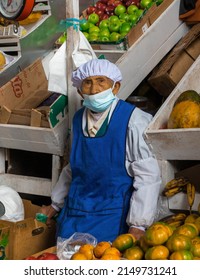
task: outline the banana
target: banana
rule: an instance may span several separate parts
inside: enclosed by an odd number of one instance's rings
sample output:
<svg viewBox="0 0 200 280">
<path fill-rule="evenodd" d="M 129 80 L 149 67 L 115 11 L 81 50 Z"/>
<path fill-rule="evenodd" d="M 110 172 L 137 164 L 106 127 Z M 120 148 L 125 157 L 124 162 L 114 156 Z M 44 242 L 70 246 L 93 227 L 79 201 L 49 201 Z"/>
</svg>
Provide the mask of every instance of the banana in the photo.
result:
<svg viewBox="0 0 200 280">
<path fill-rule="evenodd" d="M 183 177 L 178 177 L 180 178 L 176 178 L 171 180 L 165 185 L 165 189 L 168 189 L 166 190 L 176 187 L 182 187 L 187 185 L 188 181 L 189 180 Z"/>
<path fill-rule="evenodd" d="M 174 187 L 170 189 L 164 189 L 162 193 L 163 195 L 167 197 L 171 197 L 176 194 L 182 191 L 183 189 L 183 187 Z"/>
<path fill-rule="evenodd" d="M 178 213 L 176 214 L 175 214 L 171 216 L 163 218 L 162 221 L 167 223 L 170 224 L 175 222 L 180 221 L 184 223 L 185 220 L 187 216 L 185 213 Z"/>
<path fill-rule="evenodd" d="M 190 213 L 191 215 L 192 207 L 194 202 L 195 196 L 195 187 L 192 183 L 188 183 L 187 186 L 187 198 L 190 209 Z"/>
<path fill-rule="evenodd" d="M 180 220 L 181 221 L 174 221 L 169 223 L 169 225 L 176 228 L 184 224 L 184 221 Z"/>
</svg>

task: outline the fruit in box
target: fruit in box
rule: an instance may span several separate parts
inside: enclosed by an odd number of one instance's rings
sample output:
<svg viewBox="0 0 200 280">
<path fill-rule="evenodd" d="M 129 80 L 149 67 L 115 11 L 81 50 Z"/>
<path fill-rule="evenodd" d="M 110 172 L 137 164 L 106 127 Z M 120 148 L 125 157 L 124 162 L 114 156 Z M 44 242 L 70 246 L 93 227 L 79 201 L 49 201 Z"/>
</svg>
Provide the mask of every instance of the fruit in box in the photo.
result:
<svg viewBox="0 0 200 280">
<path fill-rule="evenodd" d="M 167 128 L 171 129 L 182 128 L 196 128 L 200 127 L 200 97 L 198 93 L 196 91 L 192 90 L 189 90 L 182 92 L 175 102 L 169 117 L 167 125 Z"/>
<path fill-rule="evenodd" d="M 124 38 L 133 26 L 136 25 L 139 20 L 142 16 L 145 11 L 140 5 L 141 1 L 137 0 L 121 0 L 123 1 L 117 0 L 104 0 L 102 1 L 97 1 L 95 5 L 91 5 L 84 11 L 86 12 L 83 16 L 84 18 L 80 25 L 80 30 L 84 32 L 89 33 L 85 26 L 88 26 L 87 22 L 92 23 L 99 27 L 100 29 L 106 26 L 109 28 L 110 33 L 116 32 L 119 35 L 101 36 L 99 33 L 99 36 L 87 36 L 88 41 L 105 41 L 107 42 L 118 41 Z M 129 24 L 129 28 L 124 31 L 124 28 L 120 28 L 123 23 Z M 154 0 L 147 0 L 153 2 L 154 4 Z M 85 23 L 84 21 L 85 18 Z M 82 24 L 83 21 L 83 26 Z"/>
</svg>

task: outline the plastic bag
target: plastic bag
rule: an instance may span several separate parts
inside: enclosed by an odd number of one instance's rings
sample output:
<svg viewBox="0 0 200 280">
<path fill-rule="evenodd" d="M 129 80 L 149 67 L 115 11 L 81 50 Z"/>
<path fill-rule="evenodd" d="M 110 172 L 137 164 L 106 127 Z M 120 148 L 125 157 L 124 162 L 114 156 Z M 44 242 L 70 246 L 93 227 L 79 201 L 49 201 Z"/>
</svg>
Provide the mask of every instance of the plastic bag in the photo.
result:
<svg viewBox="0 0 200 280">
<path fill-rule="evenodd" d="M 79 42 L 77 46 L 73 52 L 72 55 L 73 64 L 73 68 L 74 70 L 78 68 L 81 64 L 85 63 L 90 60 L 92 59 L 96 59 L 97 57 L 89 42 L 81 31 L 79 31 Z"/>
<path fill-rule="evenodd" d="M 82 233 L 76 232 L 68 239 L 67 239 L 59 237 L 57 239 L 57 255 L 60 260 L 69 260 L 74 253 L 78 251 L 81 245 L 86 244 L 90 244 L 94 246 L 96 246 L 97 243 L 97 239 L 93 236 L 92 235 L 87 233 Z"/>
<path fill-rule="evenodd" d="M 52 92 L 61 93 L 59 94 L 67 95 L 67 75 L 66 62 L 67 58 L 66 51 L 66 42 L 64 42 L 51 59 L 49 63 L 48 85 L 48 90 Z"/>
</svg>

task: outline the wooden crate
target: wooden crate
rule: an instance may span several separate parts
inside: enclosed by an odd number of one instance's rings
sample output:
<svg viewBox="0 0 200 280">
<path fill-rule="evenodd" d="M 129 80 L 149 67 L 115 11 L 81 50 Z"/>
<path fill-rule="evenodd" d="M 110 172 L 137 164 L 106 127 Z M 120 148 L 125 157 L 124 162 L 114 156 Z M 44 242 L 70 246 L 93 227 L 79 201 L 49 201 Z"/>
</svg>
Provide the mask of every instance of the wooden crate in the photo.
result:
<svg viewBox="0 0 200 280">
<path fill-rule="evenodd" d="M 173 106 L 175 101 L 182 92 L 186 90 L 194 90 L 200 92 L 199 74 L 200 70 L 200 55 L 189 69 L 175 88 L 171 93 L 155 115 L 152 121 L 147 128 L 145 132 L 145 136 L 146 140 L 152 148 L 157 158 L 163 160 L 200 160 L 200 146 L 198 140 L 200 136 L 200 128 L 176 129 L 167 129 L 167 122 Z"/>
</svg>

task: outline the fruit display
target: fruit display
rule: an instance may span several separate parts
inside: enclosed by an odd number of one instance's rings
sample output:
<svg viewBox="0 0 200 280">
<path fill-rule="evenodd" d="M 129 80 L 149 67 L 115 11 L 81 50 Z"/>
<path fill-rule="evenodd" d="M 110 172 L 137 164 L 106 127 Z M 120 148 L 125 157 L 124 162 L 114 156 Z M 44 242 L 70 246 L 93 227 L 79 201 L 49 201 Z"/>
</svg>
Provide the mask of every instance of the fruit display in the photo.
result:
<svg viewBox="0 0 200 280">
<path fill-rule="evenodd" d="M 171 112 L 168 119 L 167 127 L 168 129 L 187 128 L 196 128 L 200 127 L 200 95 L 194 90 L 187 90 L 183 92 L 182 92 L 175 102 Z"/>
<path fill-rule="evenodd" d="M 83 12 L 82 17 L 80 24 L 80 29 L 84 34 L 88 40 L 88 41 L 92 42 L 96 41 L 101 42 L 116 42 L 122 39 L 128 34 L 132 27 L 136 25 L 146 12 L 152 5 L 156 3 L 157 5 L 161 4 L 163 0 L 99 0 L 93 5 L 88 6 L 86 10 Z"/>
<path fill-rule="evenodd" d="M 185 213 L 178 213 L 152 224 L 146 231 L 144 235 L 138 241 L 128 233 L 119 235 L 112 243 L 106 241 L 102 241 L 91 247 L 90 244 L 81 245 L 78 251 L 72 255 L 71 260 L 191 260 L 200 259 L 200 213 L 186 215 Z M 177 223 L 174 222 L 181 221 L 181 224 Z"/>
</svg>

